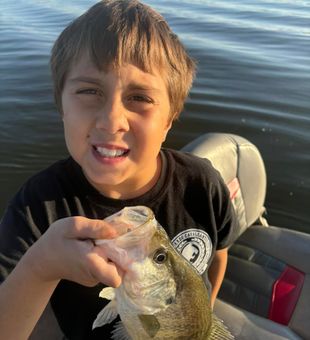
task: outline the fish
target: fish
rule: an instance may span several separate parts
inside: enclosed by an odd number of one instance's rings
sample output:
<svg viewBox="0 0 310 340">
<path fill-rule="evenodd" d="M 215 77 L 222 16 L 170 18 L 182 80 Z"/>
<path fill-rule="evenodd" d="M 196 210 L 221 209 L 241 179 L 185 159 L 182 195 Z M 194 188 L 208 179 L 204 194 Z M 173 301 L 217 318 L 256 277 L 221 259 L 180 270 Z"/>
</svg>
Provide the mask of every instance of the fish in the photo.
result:
<svg viewBox="0 0 310 340">
<path fill-rule="evenodd" d="M 165 230 L 157 221 L 151 209 L 144 206 L 137 206 L 133 207 L 126 207 L 119 212 L 105 219 L 118 229 L 120 236 L 113 239 L 95 240 L 95 244 L 103 248 L 109 259 L 121 268 L 124 272 L 121 285 L 117 288 L 107 287 L 103 288 L 99 296 L 110 301 L 101 311 L 93 323 L 93 329 L 112 322 L 119 315 L 121 321 L 117 321 L 110 337 L 115 340 L 178 339 L 195 339 L 199 340 L 214 339 L 230 340 L 235 338 L 220 319 L 214 314 L 210 305 L 209 292 L 200 274 L 173 246 Z"/>
</svg>

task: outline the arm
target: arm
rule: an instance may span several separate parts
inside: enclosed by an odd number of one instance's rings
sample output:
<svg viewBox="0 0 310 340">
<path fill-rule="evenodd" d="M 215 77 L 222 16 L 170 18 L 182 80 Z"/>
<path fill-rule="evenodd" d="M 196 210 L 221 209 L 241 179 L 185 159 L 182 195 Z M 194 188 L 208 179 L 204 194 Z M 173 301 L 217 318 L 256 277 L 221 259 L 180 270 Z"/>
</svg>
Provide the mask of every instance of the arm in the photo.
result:
<svg viewBox="0 0 310 340">
<path fill-rule="evenodd" d="M 211 300 L 211 304 L 212 308 L 213 308 L 215 301 L 223 280 L 224 278 L 225 273 L 227 265 L 228 252 L 228 248 L 223 248 L 225 249 L 217 250 L 215 253 L 214 259 L 213 260 L 208 271 L 208 273 L 209 279 L 212 285 Z"/>
<path fill-rule="evenodd" d="M 36 323 L 40 317 L 52 294 L 57 285 L 58 280 L 44 282 L 32 273 L 32 269 L 25 262 L 23 258 L 20 262 L 8 277 L 0 286 L 0 327 L 3 338 L 10 340 L 18 340 L 27 339 L 32 331 Z"/>
<path fill-rule="evenodd" d="M 62 279 L 70 280 L 88 286 L 93 286 L 100 282 L 115 287 L 121 283 L 121 276 L 114 264 L 110 263 L 100 248 L 95 246 L 90 239 L 115 237 L 115 232 L 105 221 L 92 220 L 81 217 L 72 217 L 57 221 L 51 225 L 47 231 L 26 253 L 15 268 L 0 287 L 0 320 L 1 338 L 11 340 L 27 339 L 41 315 L 58 283 Z"/>
</svg>

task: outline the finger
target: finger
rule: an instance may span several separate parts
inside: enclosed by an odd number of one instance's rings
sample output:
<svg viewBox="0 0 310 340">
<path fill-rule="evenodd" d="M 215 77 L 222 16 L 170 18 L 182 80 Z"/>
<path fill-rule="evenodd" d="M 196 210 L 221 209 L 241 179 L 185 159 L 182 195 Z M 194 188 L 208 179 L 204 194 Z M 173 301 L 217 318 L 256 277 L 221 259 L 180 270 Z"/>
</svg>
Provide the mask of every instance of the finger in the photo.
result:
<svg viewBox="0 0 310 340">
<path fill-rule="evenodd" d="M 106 274 L 107 273 L 100 271 L 101 277 L 99 275 L 99 281 L 101 282 L 106 281 L 106 284 L 111 287 L 116 288 L 120 286 L 122 282 L 122 273 L 118 267 L 112 262 L 108 262 L 106 265 L 106 268 L 108 275 L 107 277 Z"/>
<path fill-rule="evenodd" d="M 94 219 L 90 219 L 80 216 L 76 216 L 74 217 L 68 218 L 68 223 L 66 231 L 65 236 L 69 238 L 88 239 L 97 239 L 99 238 L 108 239 L 116 237 L 118 234 L 116 230 L 112 225 L 105 221 L 101 220 Z"/>
<path fill-rule="evenodd" d="M 114 263 L 96 254 L 93 254 L 92 259 L 92 276 L 95 277 L 99 281 L 109 286 L 116 288 L 120 285 L 122 281 L 122 277 L 123 273 L 121 269 L 117 267 Z"/>
</svg>

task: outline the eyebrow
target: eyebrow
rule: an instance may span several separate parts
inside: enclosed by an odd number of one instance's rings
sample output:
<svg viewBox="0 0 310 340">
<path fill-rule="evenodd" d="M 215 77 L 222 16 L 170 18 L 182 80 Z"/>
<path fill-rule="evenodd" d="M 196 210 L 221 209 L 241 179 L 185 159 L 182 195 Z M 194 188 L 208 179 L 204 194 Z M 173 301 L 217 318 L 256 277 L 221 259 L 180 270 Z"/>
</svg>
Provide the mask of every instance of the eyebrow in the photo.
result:
<svg viewBox="0 0 310 340">
<path fill-rule="evenodd" d="M 100 78 L 96 78 L 84 76 L 77 76 L 77 77 L 69 79 L 67 80 L 71 83 L 77 83 L 81 82 L 93 84 L 97 85 L 102 86 L 104 85 L 102 80 Z M 128 89 L 131 90 L 150 91 L 157 92 L 161 92 L 161 89 L 156 87 L 151 86 L 147 84 L 135 82 L 128 84 Z"/>
<path fill-rule="evenodd" d="M 78 77 L 77 77 L 69 79 L 70 84 L 71 83 L 84 82 L 98 85 L 102 85 L 102 81 L 100 79 L 96 78 L 88 77 L 84 76 L 80 76 Z"/>
<path fill-rule="evenodd" d="M 160 90 L 159 88 L 144 84 L 138 83 L 131 83 L 131 85 L 130 83 L 128 87 L 130 91 L 131 90 L 136 90 L 149 91 L 160 92 Z"/>
</svg>

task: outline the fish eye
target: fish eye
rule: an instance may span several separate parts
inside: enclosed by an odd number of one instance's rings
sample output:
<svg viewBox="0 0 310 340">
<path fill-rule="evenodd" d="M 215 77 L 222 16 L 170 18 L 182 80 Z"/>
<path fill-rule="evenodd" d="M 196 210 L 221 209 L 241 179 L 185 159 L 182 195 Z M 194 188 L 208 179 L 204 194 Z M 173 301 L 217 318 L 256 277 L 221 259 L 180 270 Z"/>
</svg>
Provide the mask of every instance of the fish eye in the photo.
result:
<svg viewBox="0 0 310 340">
<path fill-rule="evenodd" d="M 162 249 L 159 249 L 154 253 L 153 258 L 154 261 L 159 264 L 163 264 L 168 259 L 168 255 L 166 250 L 161 248 Z"/>
</svg>

